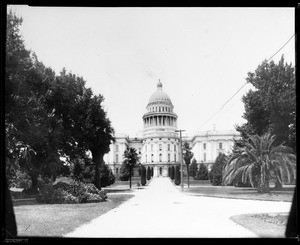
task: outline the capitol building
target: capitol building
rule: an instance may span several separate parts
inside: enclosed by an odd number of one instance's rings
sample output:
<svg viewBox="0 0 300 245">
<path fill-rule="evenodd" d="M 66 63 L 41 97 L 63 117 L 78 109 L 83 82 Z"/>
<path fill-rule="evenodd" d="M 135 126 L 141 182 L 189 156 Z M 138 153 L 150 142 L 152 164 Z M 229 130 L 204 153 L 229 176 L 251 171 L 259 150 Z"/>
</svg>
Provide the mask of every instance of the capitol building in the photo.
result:
<svg viewBox="0 0 300 245">
<path fill-rule="evenodd" d="M 174 111 L 174 106 L 169 96 L 163 90 L 162 82 L 158 81 L 157 89 L 151 96 L 146 107 L 146 113 L 142 116 L 143 124 L 143 129 L 142 136 L 137 138 L 132 138 L 126 135 L 115 134 L 116 142 L 110 145 L 110 152 L 104 156 L 104 161 L 112 170 L 115 176 L 118 176 L 123 160 L 123 154 L 127 147 L 135 148 L 139 157 L 139 162 L 137 166 L 141 164 L 147 167 L 153 168 L 155 177 L 168 176 L 168 167 L 178 165 L 180 165 L 180 134 L 176 132 L 178 116 Z M 198 164 L 203 163 L 207 166 L 209 170 L 219 153 L 230 153 L 235 140 L 240 138 L 239 133 L 234 130 L 218 131 L 214 129 L 210 131 L 199 132 L 194 135 L 182 137 L 182 144 L 186 141 L 191 145 L 194 158 Z M 135 175 L 138 175 L 138 168 L 135 168 Z M 184 163 L 184 172 L 186 167 Z"/>
</svg>

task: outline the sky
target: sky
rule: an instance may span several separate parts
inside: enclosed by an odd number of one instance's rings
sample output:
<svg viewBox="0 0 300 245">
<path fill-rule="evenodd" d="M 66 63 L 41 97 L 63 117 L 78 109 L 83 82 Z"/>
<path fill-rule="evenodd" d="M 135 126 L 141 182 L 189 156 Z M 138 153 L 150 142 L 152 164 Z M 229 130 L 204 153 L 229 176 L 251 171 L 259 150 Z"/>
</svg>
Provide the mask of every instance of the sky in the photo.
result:
<svg viewBox="0 0 300 245">
<path fill-rule="evenodd" d="M 174 111 L 178 116 L 178 128 L 185 130 L 184 135 L 191 135 L 199 131 L 213 130 L 214 125 L 217 130 L 234 130 L 234 125 L 240 125 L 246 122 L 243 118 L 244 106 L 241 98 L 252 88 L 248 83 L 220 110 L 223 105 L 245 84 L 248 72 L 253 72 L 263 60 L 268 59 L 280 49 L 295 32 L 294 8 L 241 8 L 159 7 L 155 8 L 121 7 L 106 8 L 68 7 L 29 7 L 25 5 L 14 5 L 10 7 L 18 16 L 22 16 L 23 22 L 20 29 L 26 48 L 32 50 L 45 65 L 52 68 L 58 74 L 63 68 L 85 79 L 87 87 L 91 87 L 95 94 L 101 94 L 105 97 L 104 107 L 116 133 L 126 134 L 132 137 L 141 136 L 143 125 L 142 117 L 146 110 L 148 100 L 155 91 L 159 78 L 163 85 L 163 91 L 169 95 L 174 106 Z M 295 37 L 271 59 L 277 63 L 283 54 L 287 62 L 295 65 Z"/>
</svg>

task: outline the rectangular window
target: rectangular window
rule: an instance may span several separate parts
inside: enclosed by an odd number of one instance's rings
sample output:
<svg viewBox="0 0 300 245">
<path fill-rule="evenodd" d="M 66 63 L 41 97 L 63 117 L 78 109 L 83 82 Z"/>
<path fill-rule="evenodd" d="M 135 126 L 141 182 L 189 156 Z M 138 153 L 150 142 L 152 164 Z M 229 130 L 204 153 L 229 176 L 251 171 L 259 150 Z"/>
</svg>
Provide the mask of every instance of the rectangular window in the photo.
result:
<svg viewBox="0 0 300 245">
<path fill-rule="evenodd" d="M 162 154 L 159 154 L 159 162 L 162 162 Z"/>
<path fill-rule="evenodd" d="M 119 150 L 119 145 L 115 145 L 116 152 L 120 151 Z"/>
<path fill-rule="evenodd" d="M 206 153 L 204 153 L 203 158 L 204 162 L 206 162 Z"/>
<path fill-rule="evenodd" d="M 176 151 L 176 145 L 174 145 L 174 151 Z"/>
<path fill-rule="evenodd" d="M 116 155 L 116 162 L 118 163 L 119 162 L 118 155 L 117 153 Z"/>
<path fill-rule="evenodd" d="M 203 149 L 206 150 L 206 143 L 203 143 Z"/>
<path fill-rule="evenodd" d="M 147 155 L 145 155 L 145 159 L 147 163 Z"/>
<path fill-rule="evenodd" d="M 219 143 L 219 149 L 222 149 L 222 143 Z"/>
<path fill-rule="evenodd" d="M 174 162 L 176 162 L 176 154 L 174 154 Z"/>
<path fill-rule="evenodd" d="M 153 151 L 153 145 L 151 145 L 151 151 Z"/>
<path fill-rule="evenodd" d="M 151 154 L 151 162 L 153 162 L 153 154 Z"/>
<path fill-rule="evenodd" d="M 162 148 L 162 144 L 159 144 L 159 149 L 161 152 Z"/>
<path fill-rule="evenodd" d="M 145 145 L 145 151 L 147 151 L 147 145 Z"/>
<path fill-rule="evenodd" d="M 168 154 L 168 162 L 170 162 L 170 154 Z"/>
<path fill-rule="evenodd" d="M 170 144 L 168 144 L 168 151 L 170 151 Z"/>
</svg>

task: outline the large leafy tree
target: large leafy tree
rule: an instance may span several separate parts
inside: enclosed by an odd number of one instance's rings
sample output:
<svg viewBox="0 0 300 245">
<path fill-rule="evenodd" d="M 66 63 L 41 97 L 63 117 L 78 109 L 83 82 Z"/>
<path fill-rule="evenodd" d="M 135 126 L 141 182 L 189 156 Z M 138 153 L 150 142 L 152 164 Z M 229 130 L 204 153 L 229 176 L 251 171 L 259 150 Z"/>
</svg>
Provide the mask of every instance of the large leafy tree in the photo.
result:
<svg viewBox="0 0 300 245">
<path fill-rule="evenodd" d="M 101 95 L 93 95 L 91 89 L 84 89 L 82 96 L 78 96 L 77 101 L 73 109 L 70 113 L 66 112 L 70 118 L 69 123 L 65 125 L 71 133 L 71 138 L 73 139 L 70 143 L 71 146 L 73 142 L 74 146 L 82 151 L 90 151 L 92 155 L 92 160 L 95 166 L 95 186 L 100 189 L 101 188 L 100 167 L 104 164 L 103 159 L 104 154 L 108 153 L 110 144 L 115 140 L 113 135 L 114 131 L 108 118 L 107 115 L 102 106 L 102 102 L 104 101 L 104 97 Z"/>
<path fill-rule="evenodd" d="M 68 75 L 64 69 L 58 77 L 51 69 L 44 66 L 35 55 L 26 49 L 18 28 L 23 20 L 10 11 L 7 20 L 6 61 L 5 88 L 5 97 L 6 157 L 8 165 L 19 164 L 32 178 L 33 189 L 37 188 L 37 178 L 40 173 L 50 176 L 54 179 L 56 174 L 62 166 L 61 156 L 67 156 L 71 159 L 84 156 L 90 150 L 95 168 L 95 183 L 97 187 L 101 188 L 100 177 L 100 168 L 103 163 L 103 155 L 109 151 L 109 145 L 114 139 L 111 124 L 102 106 L 104 99 L 103 95 L 94 95 L 91 89 L 85 87 L 85 81 L 81 78 L 69 73 Z"/>
<path fill-rule="evenodd" d="M 296 103 L 295 78 L 294 69 L 291 64 L 285 63 L 283 55 L 277 65 L 272 61 L 263 61 L 254 72 L 248 72 L 247 82 L 253 85 L 254 89 L 249 91 L 242 99 L 245 106 L 245 112 L 243 117 L 248 121 L 244 124 L 235 128 L 241 132 L 242 138 L 242 146 L 244 141 L 248 139 L 249 135 L 261 135 L 268 132 L 276 136 L 275 142 L 278 144 L 284 143 L 295 150 L 296 148 Z"/>
<path fill-rule="evenodd" d="M 127 167 L 129 171 L 130 189 L 131 187 L 131 180 L 133 168 L 137 163 L 139 159 L 135 148 L 129 147 L 124 152 L 124 161 L 127 166 Z"/>
<path fill-rule="evenodd" d="M 59 159 L 59 140 L 62 130 L 60 118 L 57 118 L 55 114 L 55 108 L 47 106 L 46 99 L 51 81 L 55 79 L 55 74 L 50 68 L 46 68 L 37 58 L 35 54 L 25 49 L 23 40 L 19 32 L 19 27 L 22 22 L 22 18 L 18 17 L 10 10 L 7 17 L 6 56 L 5 93 L 5 110 L 6 140 L 6 161 L 8 168 L 12 162 L 16 163 L 31 176 L 32 182 L 32 191 L 36 190 L 37 186 L 37 176 L 42 171 L 48 171 L 49 175 L 53 175 L 61 163 Z"/>
<path fill-rule="evenodd" d="M 189 166 L 194 155 L 192 151 L 190 150 L 192 149 L 189 144 L 188 142 L 184 142 L 183 147 L 183 158 L 187 166 L 187 170 L 188 182 L 188 188 L 189 186 Z"/>
<path fill-rule="evenodd" d="M 226 184 L 230 183 L 235 180 L 240 180 L 244 183 L 249 181 L 253 187 L 258 187 L 258 192 L 270 192 L 269 181 L 274 178 L 282 187 L 284 176 L 287 176 L 288 181 L 295 177 L 296 172 L 295 161 L 295 157 L 288 148 L 281 144 L 276 146 L 275 141 L 275 137 L 265 133 L 263 136 L 254 135 L 249 138 L 248 142 L 246 142 L 244 147 L 240 149 L 240 153 L 232 156 L 229 160 L 224 169 L 223 183 Z"/>
</svg>

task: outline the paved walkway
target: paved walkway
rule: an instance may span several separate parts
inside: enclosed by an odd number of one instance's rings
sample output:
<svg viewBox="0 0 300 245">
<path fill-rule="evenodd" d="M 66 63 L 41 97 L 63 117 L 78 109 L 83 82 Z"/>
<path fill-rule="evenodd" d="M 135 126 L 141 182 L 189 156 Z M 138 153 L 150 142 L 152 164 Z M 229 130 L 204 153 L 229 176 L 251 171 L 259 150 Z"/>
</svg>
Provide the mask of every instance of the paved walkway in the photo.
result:
<svg viewBox="0 0 300 245">
<path fill-rule="evenodd" d="M 136 191 L 135 196 L 126 202 L 99 217 L 67 234 L 66 237 L 119 237 L 144 238 L 157 237 L 161 238 L 196 237 L 200 238 L 256 237 L 254 233 L 246 229 L 229 219 L 229 217 L 240 214 L 253 213 L 276 212 L 290 212 L 291 203 L 285 202 L 259 201 L 194 196 L 184 194 L 177 190 L 168 178 L 160 178 L 154 178 L 146 188 Z"/>
</svg>

